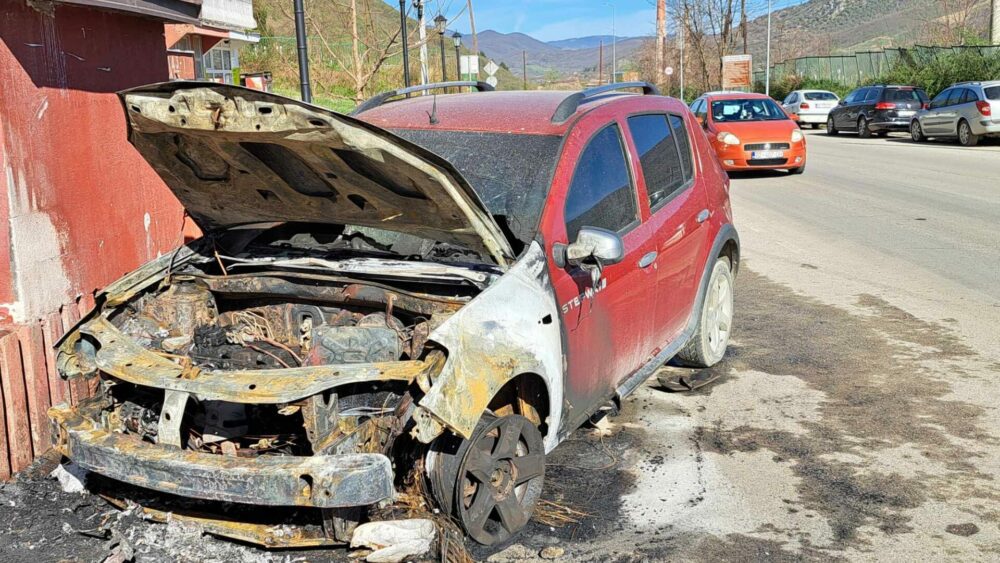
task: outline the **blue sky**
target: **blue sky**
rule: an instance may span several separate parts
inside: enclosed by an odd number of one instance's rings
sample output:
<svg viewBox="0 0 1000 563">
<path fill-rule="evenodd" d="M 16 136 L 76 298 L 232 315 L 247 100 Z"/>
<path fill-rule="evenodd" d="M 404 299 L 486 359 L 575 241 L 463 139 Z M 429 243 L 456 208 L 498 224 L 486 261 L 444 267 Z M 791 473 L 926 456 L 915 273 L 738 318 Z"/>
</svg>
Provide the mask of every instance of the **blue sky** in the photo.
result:
<svg viewBox="0 0 1000 563">
<path fill-rule="evenodd" d="M 503 33 L 522 32 L 544 41 L 548 41 L 594 35 L 610 35 L 612 31 L 612 9 L 602 0 L 473 0 L 478 30 L 492 29 Z M 617 36 L 651 35 L 655 32 L 655 0 L 615 0 L 614 4 Z M 449 24 L 449 29 L 456 29 L 464 34 L 469 32 L 468 13 L 459 13 L 466 4 L 465 0 L 425 0 L 431 18 L 443 9 L 445 16 L 458 20 Z M 774 0 L 775 7 L 800 3 L 805 0 Z M 398 0 L 385 0 L 389 4 L 398 8 Z M 748 4 L 761 4 L 762 0 L 748 0 Z"/>
</svg>

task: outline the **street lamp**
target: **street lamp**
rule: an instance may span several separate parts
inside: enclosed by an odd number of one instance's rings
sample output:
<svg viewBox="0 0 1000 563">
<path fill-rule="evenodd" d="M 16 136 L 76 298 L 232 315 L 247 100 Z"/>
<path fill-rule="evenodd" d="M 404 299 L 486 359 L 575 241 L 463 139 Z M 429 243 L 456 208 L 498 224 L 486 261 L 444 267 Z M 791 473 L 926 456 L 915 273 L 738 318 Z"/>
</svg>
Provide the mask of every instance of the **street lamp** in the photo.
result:
<svg viewBox="0 0 1000 563">
<path fill-rule="evenodd" d="M 408 39 L 406 9 L 406 0 L 399 0 L 400 12 L 400 23 L 402 46 L 404 84 L 407 88 L 411 86 L 411 82 L 409 62 Z"/>
<path fill-rule="evenodd" d="M 434 18 L 435 29 L 439 35 L 440 52 L 441 60 L 442 81 L 447 83 L 445 46 L 444 37 L 446 30 L 447 18 L 440 14 Z"/>
<path fill-rule="evenodd" d="M 456 30 L 452 36 L 454 44 L 456 56 L 456 64 L 457 74 L 458 80 L 462 80 L 461 65 L 461 60 L 460 49 L 462 42 L 462 34 Z"/>
<path fill-rule="evenodd" d="M 605 2 L 604 5 L 610 7 L 612 12 L 612 76 L 610 82 L 615 83 L 617 79 L 617 68 L 616 45 L 617 41 L 616 32 L 616 12 L 615 5 L 611 2 Z"/>
</svg>

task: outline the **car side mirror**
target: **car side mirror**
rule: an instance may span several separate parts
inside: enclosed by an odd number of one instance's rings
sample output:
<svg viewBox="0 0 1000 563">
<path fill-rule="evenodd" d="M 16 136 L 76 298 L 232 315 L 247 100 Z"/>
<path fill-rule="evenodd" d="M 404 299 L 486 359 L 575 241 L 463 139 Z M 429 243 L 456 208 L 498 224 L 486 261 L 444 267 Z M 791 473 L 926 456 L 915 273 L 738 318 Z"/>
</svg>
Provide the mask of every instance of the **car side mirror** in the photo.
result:
<svg viewBox="0 0 1000 563">
<path fill-rule="evenodd" d="M 624 243 L 618 234 L 610 230 L 594 227 L 582 227 L 577 236 L 576 241 L 564 246 L 558 245 L 554 248 L 556 265 L 562 267 L 571 265 L 580 267 L 590 272 L 594 287 L 598 285 L 604 266 L 620 263 L 624 258 Z"/>
<path fill-rule="evenodd" d="M 789 119 L 790 119 L 797 122 L 799 121 L 799 115 L 796 113 L 788 113 L 788 115 Z"/>
<path fill-rule="evenodd" d="M 846 100 L 842 99 L 840 100 L 839 100 L 837 105 L 840 106 L 846 105 Z"/>
</svg>

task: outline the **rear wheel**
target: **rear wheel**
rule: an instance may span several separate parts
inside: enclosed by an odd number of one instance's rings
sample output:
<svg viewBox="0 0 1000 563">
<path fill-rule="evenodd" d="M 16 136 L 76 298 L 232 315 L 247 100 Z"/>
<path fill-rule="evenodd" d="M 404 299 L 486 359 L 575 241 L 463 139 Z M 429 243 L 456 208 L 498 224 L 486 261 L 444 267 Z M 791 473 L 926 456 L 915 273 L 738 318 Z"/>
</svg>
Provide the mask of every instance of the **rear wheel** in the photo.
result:
<svg viewBox="0 0 1000 563">
<path fill-rule="evenodd" d="M 529 419 L 519 415 L 497 416 L 485 413 L 469 440 L 451 436 L 443 438 L 434 447 L 436 455 L 430 474 L 433 492 L 443 510 L 451 514 L 471 538 L 484 545 L 497 545 L 507 540 L 522 529 L 529 522 L 542 491 L 545 465 L 544 445 L 540 431 Z"/>
<path fill-rule="evenodd" d="M 685 347 L 676 356 L 683 364 L 691 367 L 704 368 L 711 367 L 721 361 L 724 356 L 729 343 L 734 313 L 734 281 L 729 258 L 721 257 L 716 262 L 713 268 L 700 313 L 696 331 Z"/>
<path fill-rule="evenodd" d="M 918 120 L 911 121 L 910 130 L 911 139 L 915 142 L 923 142 L 927 140 L 923 133 L 922 128 Z"/>
<path fill-rule="evenodd" d="M 974 135 L 968 122 L 963 119 L 959 124 L 958 129 L 958 138 L 961 145 L 969 147 L 976 146 L 979 141 L 979 135 Z"/>
<path fill-rule="evenodd" d="M 835 126 L 833 117 L 831 115 L 827 120 L 826 127 L 826 131 L 828 135 L 837 135 L 838 132 Z"/>
<path fill-rule="evenodd" d="M 858 123 L 858 134 L 860 138 L 871 138 L 872 132 L 869 127 L 867 119 L 864 117 L 860 117 Z"/>
</svg>

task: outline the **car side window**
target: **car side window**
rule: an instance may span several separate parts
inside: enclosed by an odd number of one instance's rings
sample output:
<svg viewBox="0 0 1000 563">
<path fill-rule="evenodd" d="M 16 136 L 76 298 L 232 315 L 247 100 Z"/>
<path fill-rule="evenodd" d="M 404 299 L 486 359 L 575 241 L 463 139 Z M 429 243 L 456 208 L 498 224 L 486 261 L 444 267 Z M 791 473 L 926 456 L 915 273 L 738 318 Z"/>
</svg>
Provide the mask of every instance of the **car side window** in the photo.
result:
<svg viewBox="0 0 1000 563">
<path fill-rule="evenodd" d="M 878 88 L 870 88 L 864 100 L 866 102 L 876 101 L 881 94 L 881 90 Z"/>
<path fill-rule="evenodd" d="M 798 94 L 796 93 L 792 93 L 785 99 L 784 103 L 787 105 L 790 105 L 795 103 L 796 102 L 798 98 Z"/>
<path fill-rule="evenodd" d="M 950 93 L 946 105 L 951 106 L 957 105 L 961 103 L 964 95 L 964 88 L 953 88 Z"/>
<path fill-rule="evenodd" d="M 858 95 L 861 91 L 859 90 L 855 90 L 851 92 L 842 100 L 846 103 L 852 103 L 857 99 Z"/>
<path fill-rule="evenodd" d="M 949 97 L 952 91 L 951 89 L 946 89 L 937 95 L 931 102 L 931 108 L 934 109 L 946 106 Z"/>
<path fill-rule="evenodd" d="M 667 201 L 687 183 L 686 169 L 681 157 L 678 140 L 668 121 L 668 116 L 664 114 L 637 115 L 628 119 L 628 126 L 639 156 L 651 209 L 655 209 L 662 203 Z"/>
<path fill-rule="evenodd" d="M 683 118 L 677 115 L 670 114 L 669 119 L 671 127 L 677 142 L 686 179 L 692 179 L 694 174 L 693 172 L 692 153 L 688 133 Z"/>
<path fill-rule="evenodd" d="M 564 213 L 569 241 L 576 240 L 580 228 L 586 226 L 603 228 L 615 232 L 620 232 L 636 221 L 638 214 L 636 192 L 627 161 L 623 142 L 617 124 L 611 124 L 596 134 L 580 155 L 566 199 Z"/>
<path fill-rule="evenodd" d="M 962 103 L 970 103 L 974 102 L 979 101 L 979 98 L 975 91 L 967 88 L 964 92 L 964 97 L 963 95 Z"/>
</svg>

